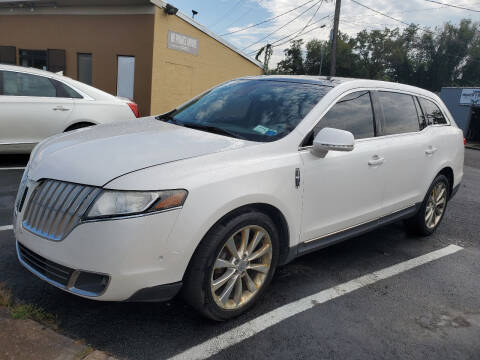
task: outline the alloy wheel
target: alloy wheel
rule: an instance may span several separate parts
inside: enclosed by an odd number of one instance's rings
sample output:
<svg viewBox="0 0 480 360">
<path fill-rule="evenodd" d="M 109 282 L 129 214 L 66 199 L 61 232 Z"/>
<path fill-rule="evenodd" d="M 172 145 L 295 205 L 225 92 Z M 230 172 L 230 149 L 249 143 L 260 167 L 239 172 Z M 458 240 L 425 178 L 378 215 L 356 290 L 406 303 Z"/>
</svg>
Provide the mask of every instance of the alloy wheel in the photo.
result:
<svg viewBox="0 0 480 360">
<path fill-rule="evenodd" d="M 430 229 L 434 229 L 438 224 L 444 212 L 446 206 L 447 200 L 447 185 L 443 182 L 438 182 L 433 188 L 428 199 L 425 212 L 425 222 L 426 226 Z"/>
<path fill-rule="evenodd" d="M 250 225 L 242 228 L 229 237 L 218 254 L 213 267 L 210 283 L 211 291 L 213 297 L 217 305 L 223 309 L 232 310 L 238 309 L 246 304 L 250 301 L 263 285 L 271 268 L 272 256 L 272 242 L 269 233 L 262 227 L 255 225 Z"/>
</svg>

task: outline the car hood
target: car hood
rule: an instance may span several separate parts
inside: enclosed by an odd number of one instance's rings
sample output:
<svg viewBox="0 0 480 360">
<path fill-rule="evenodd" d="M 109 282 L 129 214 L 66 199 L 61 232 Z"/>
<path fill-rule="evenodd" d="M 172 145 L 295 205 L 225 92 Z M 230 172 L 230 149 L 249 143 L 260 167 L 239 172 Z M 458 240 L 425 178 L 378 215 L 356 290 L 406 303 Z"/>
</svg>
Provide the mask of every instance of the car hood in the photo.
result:
<svg viewBox="0 0 480 360">
<path fill-rule="evenodd" d="M 102 186 L 115 178 L 130 172 L 149 167 L 166 163 L 239 148 L 249 146 L 256 143 L 187 128 L 170 124 L 150 118 L 143 118 L 120 123 L 96 126 L 54 136 L 45 140 L 34 149 L 29 166 L 29 178 L 36 181 L 47 178 L 97 186 Z"/>
</svg>

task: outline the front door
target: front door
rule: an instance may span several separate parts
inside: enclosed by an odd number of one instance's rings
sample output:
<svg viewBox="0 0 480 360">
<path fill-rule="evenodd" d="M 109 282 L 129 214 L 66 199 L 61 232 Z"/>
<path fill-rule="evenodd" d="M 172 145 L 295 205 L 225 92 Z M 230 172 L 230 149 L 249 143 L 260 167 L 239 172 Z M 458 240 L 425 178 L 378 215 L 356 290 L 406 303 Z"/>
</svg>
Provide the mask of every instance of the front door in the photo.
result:
<svg viewBox="0 0 480 360">
<path fill-rule="evenodd" d="M 355 148 L 350 152 L 328 151 L 324 157 L 314 154 L 311 149 L 301 150 L 301 156 L 303 163 L 302 173 L 304 190 L 303 201 L 302 242 L 312 241 L 333 233 L 353 227 L 375 219 L 381 216 L 384 184 L 384 174 L 381 142 L 375 137 L 375 126 L 370 91 L 356 91 L 345 96 L 336 103 L 318 123 L 310 136 L 311 140 L 323 127 L 330 127 L 349 131 L 353 133 L 355 138 Z"/>
</svg>

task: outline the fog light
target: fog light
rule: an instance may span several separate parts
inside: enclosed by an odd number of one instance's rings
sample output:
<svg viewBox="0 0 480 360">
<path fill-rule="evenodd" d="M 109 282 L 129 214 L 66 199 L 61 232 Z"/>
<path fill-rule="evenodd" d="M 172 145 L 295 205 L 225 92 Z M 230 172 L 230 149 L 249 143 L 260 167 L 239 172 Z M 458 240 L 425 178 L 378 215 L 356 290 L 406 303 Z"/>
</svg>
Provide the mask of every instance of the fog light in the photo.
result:
<svg viewBox="0 0 480 360">
<path fill-rule="evenodd" d="M 109 276 L 101 274 L 88 272 L 80 272 L 74 285 L 75 289 L 77 289 L 97 296 L 102 294 L 105 290 L 109 282 Z"/>
</svg>

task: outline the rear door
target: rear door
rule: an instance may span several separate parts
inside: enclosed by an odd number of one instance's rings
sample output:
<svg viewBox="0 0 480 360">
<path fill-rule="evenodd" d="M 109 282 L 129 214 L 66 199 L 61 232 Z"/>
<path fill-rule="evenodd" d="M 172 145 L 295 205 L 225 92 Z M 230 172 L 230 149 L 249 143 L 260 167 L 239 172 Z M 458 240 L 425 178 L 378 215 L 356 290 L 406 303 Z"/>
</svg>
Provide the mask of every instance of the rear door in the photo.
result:
<svg viewBox="0 0 480 360">
<path fill-rule="evenodd" d="M 47 137 L 63 131 L 72 112 L 74 104 L 73 100 L 67 92 L 65 87 L 62 83 L 47 77 L 19 72 L 0 70 L 0 143 L 9 144 L 35 144 Z"/>
<path fill-rule="evenodd" d="M 444 159 L 452 159 L 454 156 L 452 149 L 455 149 L 455 143 L 452 144 L 452 128 L 437 104 L 431 100 L 423 97 L 418 97 L 418 101 L 420 105 L 420 124 L 425 141 L 424 154 L 424 166 L 427 171 L 426 183 L 424 185 L 424 191 L 425 193 L 439 170 L 440 165 Z"/>
<path fill-rule="evenodd" d="M 426 142 L 426 134 L 420 131 L 418 105 L 414 96 L 398 92 L 381 90 L 374 93 L 381 120 L 380 138 L 385 160 L 383 165 L 385 173 L 385 187 L 383 199 L 383 215 L 387 215 L 410 207 L 421 201 L 424 195 L 421 184 L 425 181 L 427 170 L 424 165 Z"/>
</svg>

